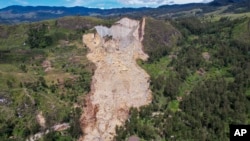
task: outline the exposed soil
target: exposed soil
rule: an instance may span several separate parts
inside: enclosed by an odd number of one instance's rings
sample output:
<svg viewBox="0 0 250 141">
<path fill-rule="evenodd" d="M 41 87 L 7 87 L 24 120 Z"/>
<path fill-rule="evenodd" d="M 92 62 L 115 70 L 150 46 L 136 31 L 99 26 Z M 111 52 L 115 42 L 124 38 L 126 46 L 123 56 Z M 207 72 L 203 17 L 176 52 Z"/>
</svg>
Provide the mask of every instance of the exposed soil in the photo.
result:
<svg viewBox="0 0 250 141">
<path fill-rule="evenodd" d="M 45 60 L 44 62 L 43 60 L 42 66 L 45 70 L 43 71 L 48 72 L 51 70 L 52 70 L 51 63 L 49 60 Z"/>
<path fill-rule="evenodd" d="M 129 114 L 129 109 L 132 107 L 138 107 L 149 104 L 152 99 L 151 92 L 149 88 L 149 75 L 137 65 L 136 60 L 139 59 L 145 60 L 149 57 L 142 50 L 142 45 L 145 23 L 145 18 L 142 22 L 125 18 L 124 18 L 117 22 L 110 28 L 102 27 L 103 26 L 96 27 L 97 33 L 91 33 L 83 36 L 83 41 L 90 50 L 89 54 L 87 55 L 88 59 L 96 65 L 96 69 L 92 81 L 91 92 L 86 96 L 85 101 L 84 113 L 81 118 L 81 127 L 85 135 L 78 140 L 82 141 L 112 141 L 115 134 L 115 127 L 123 125 L 128 118 Z"/>
<path fill-rule="evenodd" d="M 43 115 L 42 111 L 40 111 L 37 115 L 36 117 L 37 121 L 41 127 L 45 128 L 46 126 L 46 121 Z"/>
<path fill-rule="evenodd" d="M 202 56 L 206 61 L 209 61 L 211 57 L 209 53 L 208 52 L 204 52 L 203 51 Z"/>
</svg>

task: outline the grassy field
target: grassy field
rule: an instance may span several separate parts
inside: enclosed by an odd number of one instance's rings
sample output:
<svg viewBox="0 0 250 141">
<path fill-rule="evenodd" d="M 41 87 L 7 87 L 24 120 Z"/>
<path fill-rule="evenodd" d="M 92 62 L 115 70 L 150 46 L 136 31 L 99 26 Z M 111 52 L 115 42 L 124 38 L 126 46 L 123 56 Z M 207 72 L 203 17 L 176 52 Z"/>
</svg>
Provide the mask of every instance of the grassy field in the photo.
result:
<svg viewBox="0 0 250 141">
<path fill-rule="evenodd" d="M 203 18 L 207 21 L 217 21 L 221 19 L 222 18 L 229 18 L 233 20 L 233 19 L 242 18 L 250 17 L 250 12 L 244 13 L 219 13 L 219 15 L 216 11 L 215 13 L 213 13 L 205 14 L 207 15 Z"/>
</svg>

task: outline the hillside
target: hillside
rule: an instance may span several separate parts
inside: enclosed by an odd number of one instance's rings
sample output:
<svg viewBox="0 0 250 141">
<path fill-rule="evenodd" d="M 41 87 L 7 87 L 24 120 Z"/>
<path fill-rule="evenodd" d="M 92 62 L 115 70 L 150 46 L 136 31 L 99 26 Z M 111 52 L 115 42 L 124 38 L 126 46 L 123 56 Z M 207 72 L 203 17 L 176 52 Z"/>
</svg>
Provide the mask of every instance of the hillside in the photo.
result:
<svg viewBox="0 0 250 141">
<path fill-rule="evenodd" d="M 126 141 L 130 138 L 139 138 L 144 141 L 153 140 L 188 140 L 229 141 L 229 124 L 250 124 L 250 30 L 250 20 L 246 2 L 242 9 L 238 2 L 225 0 L 210 3 L 216 10 L 203 13 L 194 17 L 187 8 L 182 16 L 159 16 L 167 13 L 157 10 L 149 17 L 145 17 L 145 26 L 137 25 L 136 26 L 121 24 L 130 27 L 124 33 L 118 28 L 117 34 L 105 34 L 94 27 L 100 27 L 106 33 L 106 28 L 110 28 L 116 22 L 120 20 L 120 16 L 109 19 L 103 19 L 91 17 L 73 16 L 31 23 L 25 23 L 14 25 L 0 25 L 0 139 L 8 141 L 13 140 L 25 140 L 36 135 L 41 135 L 38 140 L 42 141 L 59 140 L 68 141 L 77 140 L 89 133 L 84 127 L 90 127 L 94 118 L 94 125 L 105 125 L 99 127 L 93 126 L 99 132 L 109 127 L 104 119 L 111 115 L 108 121 L 112 123 L 114 119 L 118 124 L 108 124 L 113 127 L 110 132 L 116 141 Z M 143 101 L 142 91 L 151 91 L 153 97 L 148 101 Z M 114 99 L 118 101 L 121 96 L 124 103 L 115 103 L 121 107 L 111 106 Z M 112 77 L 113 66 L 117 69 L 114 73 L 118 75 Z M 124 37 L 126 33 L 131 36 L 119 39 L 115 37 Z M 165 10 L 170 10 L 164 6 L 157 8 Z M 111 98 L 104 94 L 110 94 L 117 97 Z M 126 65 L 131 73 L 125 73 Z M 172 12 L 176 14 L 183 13 L 183 7 L 181 12 Z M 137 98 L 132 97 L 134 93 L 138 94 Z M 86 126 L 86 119 L 91 122 Z M 130 59 L 133 52 L 135 58 Z M 132 95 L 130 100 L 126 94 Z M 85 115 L 89 109 L 90 115 Z M 202 5 L 195 5 L 202 9 Z M 92 45 L 100 42 L 104 44 Z M 120 90 L 114 90 L 108 88 L 116 88 Z M 227 6 L 229 2 L 233 6 Z M 97 108 L 99 103 L 102 107 Z M 194 8 L 192 3 L 190 9 Z"/>
<path fill-rule="evenodd" d="M 136 135 L 143 140 L 198 140 L 225 141 L 229 140 L 229 124 L 250 124 L 250 99 L 249 95 L 250 61 L 250 44 L 249 40 L 250 32 L 250 19 L 245 17 L 236 19 L 222 18 L 218 21 L 208 22 L 196 18 L 182 19 L 178 19 L 171 21 L 167 21 L 147 20 L 144 43 L 145 51 L 150 57 L 148 62 L 139 61 L 139 63 L 147 72 L 151 77 L 151 88 L 153 95 L 153 100 L 151 105 L 142 108 L 138 111 L 137 109 L 131 109 L 130 119 L 126 122 L 125 126 L 117 128 L 117 132 L 116 141 L 127 139 L 132 135 Z M 180 32 L 182 36 L 175 42 L 178 32 L 172 29 L 171 25 L 177 28 Z M 153 47 L 149 44 L 145 44 L 146 41 L 157 41 Z M 163 31 L 168 38 L 163 38 L 156 35 L 161 35 Z M 161 23 L 167 26 L 161 26 L 160 31 L 158 25 Z M 161 44 L 166 44 L 162 48 Z"/>
<path fill-rule="evenodd" d="M 90 27 L 101 24 L 105 25 L 111 22 L 98 19 L 86 17 L 87 18 L 77 17 L 69 17 L 52 21 L 47 21 L 31 24 L 26 24 L 10 26 L 1 26 L 0 51 L 0 108 L 1 112 L 0 119 L 0 136 L 1 140 L 23 140 L 30 136 L 39 132 L 44 133 L 48 130 L 53 130 L 52 127 L 58 124 L 66 123 L 70 125 L 69 129 L 55 134 L 52 132 L 41 140 L 48 140 L 52 138 L 56 140 L 64 139 L 65 140 L 76 140 L 81 134 L 79 120 L 81 113 L 82 102 L 84 95 L 88 93 L 90 89 L 91 77 L 95 68 L 93 64 L 87 60 L 86 56 L 87 52 L 87 48 L 83 46 L 81 38 L 83 33 L 87 32 Z M 86 23 L 81 22 L 81 26 L 76 26 L 80 21 L 86 21 Z M 75 25 L 69 26 L 73 21 L 75 21 Z M 64 24 L 60 24 L 63 19 Z"/>
</svg>

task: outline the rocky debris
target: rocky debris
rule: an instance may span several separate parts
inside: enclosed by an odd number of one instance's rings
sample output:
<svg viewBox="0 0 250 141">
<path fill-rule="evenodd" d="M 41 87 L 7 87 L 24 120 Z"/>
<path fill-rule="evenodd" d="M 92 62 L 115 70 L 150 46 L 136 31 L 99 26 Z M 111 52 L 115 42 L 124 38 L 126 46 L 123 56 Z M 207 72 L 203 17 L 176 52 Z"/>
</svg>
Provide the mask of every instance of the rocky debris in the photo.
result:
<svg viewBox="0 0 250 141">
<path fill-rule="evenodd" d="M 4 98 L 0 98 L 0 104 L 3 103 L 5 103 L 7 100 Z"/>
<path fill-rule="evenodd" d="M 168 56 L 168 58 L 173 59 L 177 59 L 177 55 L 171 54 Z"/>
<path fill-rule="evenodd" d="M 46 121 L 44 116 L 43 115 L 42 111 L 41 111 L 37 114 L 36 119 L 37 121 L 41 127 L 45 128 L 46 126 Z"/>
<path fill-rule="evenodd" d="M 163 112 L 153 112 L 152 115 L 152 117 L 156 117 L 161 115 L 165 115 L 164 114 Z"/>
<path fill-rule="evenodd" d="M 134 35 L 130 35 L 135 33 L 131 33 L 133 29 L 138 27 L 139 23 L 139 21 L 131 20 L 127 18 L 123 18 L 110 28 L 109 28 L 102 26 L 96 26 L 95 28 L 99 35 L 103 38 L 106 36 L 108 36 L 112 37 L 112 39 L 117 41 L 119 41 L 115 43 L 119 43 L 119 47 L 126 47 L 131 43 L 132 43 L 135 38 L 133 37 L 136 37 L 138 41 L 140 37 L 139 33 L 139 29 L 135 34 L 139 34 L 138 35 L 132 37 L 130 37 Z"/>
<path fill-rule="evenodd" d="M 51 63 L 49 60 L 45 60 L 44 62 L 43 60 L 42 66 L 45 70 L 43 71 L 47 72 L 51 70 L 52 70 Z"/>
<path fill-rule="evenodd" d="M 141 23 L 141 25 L 139 29 L 139 37 L 141 43 L 143 41 L 145 32 L 144 33 L 145 25 L 146 25 L 145 22 L 145 17 Z"/>
<path fill-rule="evenodd" d="M 9 103 L 7 99 L 6 98 L 2 98 L 0 95 L 0 105 L 7 105 Z"/>
<path fill-rule="evenodd" d="M 53 126 L 52 129 L 54 131 L 63 131 L 69 129 L 70 127 L 69 123 L 61 123 L 63 124 L 58 124 Z"/>
<path fill-rule="evenodd" d="M 36 141 L 43 137 L 45 135 L 49 133 L 51 131 L 47 130 L 46 131 L 37 133 L 33 135 L 26 139 L 26 141 Z"/>
<path fill-rule="evenodd" d="M 70 128 L 70 127 L 69 123 L 61 123 L 63 124 L 58 124 L 51 127 L 51 128 L 41 132 L 35 134 L 30 136 L 30 137 L 25 140 L 27 141 L 36 141 L 40 139 L 45 135 L 49 133 L 54 131 L 58 132 L 66 130 Z"/>
<path fill-rule="evenodd" d="M 182 96 L 178 96 L 177 98 L 177 102 L 178 100 L 179 102 L 183 101 L 183 97 Z"/>
<path fill-rule="evenodd" d="M 95 28 L 98 33 L 102 38 L 106 36 L 111 36 L 111 34 L 110 29 L 104 26 L 95 26 Z"/>
<path fill-rule="evenodd" d="M 203 76 L 207 73 L 206 72 L 203 68 L 199 68 L 196 72 L 198 75 Z"/>
<path fill-rule="evenodd" d="M 202 56 L 206 61 L 209 61 L 210 59 L 210 54 L 208 52 L 204 52 L 203 51 Z"/>
<path fill-rule="evenodd" d="M 138 107 L 149 104 L 152 99 L 151 92 L 149 88 L 149 75 L 137 65 L 136 60 L 139 59 L 146 60 L 149 56 L 142 51 L 142 44 L 145 22 L 143 18 L 142 22 L 125 18 L 124 18 L 117 22 L 110 28 L 100 26 L 96 27 L 97 34 L 90 33 L 83 36 L 83 41 L 90 50 L 89 54 L 87 55 L 88 59 L 96 65 L 96 69 L 92 81 L 91 92 L 85 97 L 85 106 L 83 110 L 84 112 L 81 118 L 81 124 L 84 136 L 79 139 L 81 141 L 112 141 L 115 134 L 115 127 L 123 125 L 128 118 L 129 110 L 132 107 Z M 112 38 L 104 38 L 109 35 Z"/>
</svg>

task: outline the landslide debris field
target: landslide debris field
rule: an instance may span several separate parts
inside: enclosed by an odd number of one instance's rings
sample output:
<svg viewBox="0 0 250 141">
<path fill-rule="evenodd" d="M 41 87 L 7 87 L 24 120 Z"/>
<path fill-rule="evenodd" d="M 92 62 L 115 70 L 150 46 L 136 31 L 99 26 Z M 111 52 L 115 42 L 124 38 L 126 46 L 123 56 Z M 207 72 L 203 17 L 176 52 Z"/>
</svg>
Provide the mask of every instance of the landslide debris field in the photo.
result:
<svg viewBox="0 0 250 141">
<path fill-rule="evenodd" d="M 148 57 L 142 50 L 142 44 L 145 22 L 143 18 L 142 22 L 126 18 L 123 18 L 117 22 L 110 28 L 99 26 L 95 27 L 98 33 L 90 33 L 83 36 L 83 41 L 90 50 L 87 56 L 89 60 L 93 62 L 96 66 L 96 69 L 92 81 L 91 91 L 85 99 L 84 115 L 82 115 L 81 122 L 84 134 L 82 141 L 112 141 L 116 134 L 115 132 L 116 126 L 122 126 L 129 117 L 129 108 L 134 107 L 138 108 L 141 106 L 148 105 L 151 101 L 151 92 L 149 88 L 149 75 L 137 65 L 136 60 L 141 59 L 145 61 Z"/>
</svg>

